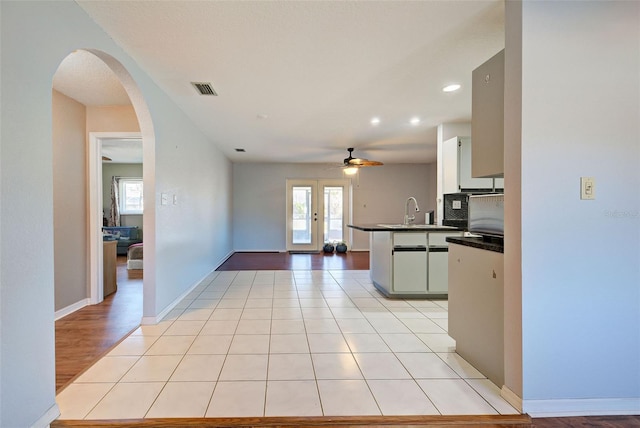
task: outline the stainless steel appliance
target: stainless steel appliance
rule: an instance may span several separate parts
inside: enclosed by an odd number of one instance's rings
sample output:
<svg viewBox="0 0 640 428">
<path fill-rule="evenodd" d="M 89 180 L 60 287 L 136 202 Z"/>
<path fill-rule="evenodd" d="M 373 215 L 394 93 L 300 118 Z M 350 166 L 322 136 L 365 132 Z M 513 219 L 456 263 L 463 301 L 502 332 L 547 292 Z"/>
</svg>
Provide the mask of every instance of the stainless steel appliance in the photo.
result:
<svg viewBox="0 0 640 428">
<path fill-rule="evenodd" d="M 504 194 L 489 194 L 485 195 L 471 195 L 468 199 L 468 231 L 473 234 L 491 237 L 498 237 L 502 238 L 504 235 Z"/>
</svg>

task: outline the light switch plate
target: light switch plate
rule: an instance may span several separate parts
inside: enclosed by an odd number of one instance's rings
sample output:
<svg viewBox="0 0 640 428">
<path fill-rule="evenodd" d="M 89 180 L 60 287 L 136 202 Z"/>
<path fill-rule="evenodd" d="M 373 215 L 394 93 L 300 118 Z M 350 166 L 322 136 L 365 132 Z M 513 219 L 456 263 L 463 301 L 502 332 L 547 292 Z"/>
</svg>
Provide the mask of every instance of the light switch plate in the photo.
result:
<svg viewBox="0 0 640 428">
<path fill-rule="evenodd" d="M 169 194 L 163 193 L 161 193 L 161 205 L 168 205 L 169 203 Z"/>
<path fill-rule="evenodd" d="M 581 180 L 581 200 L 591 200 L 595 199 L 595 177 L 581 177 L 580 182 Z"/>
</svg>

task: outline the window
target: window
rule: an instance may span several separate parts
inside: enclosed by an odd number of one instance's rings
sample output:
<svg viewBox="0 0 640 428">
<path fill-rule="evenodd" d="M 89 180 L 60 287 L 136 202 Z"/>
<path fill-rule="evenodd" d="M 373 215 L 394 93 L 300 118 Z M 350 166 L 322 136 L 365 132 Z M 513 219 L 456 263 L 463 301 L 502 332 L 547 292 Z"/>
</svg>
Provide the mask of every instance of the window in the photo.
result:
<svg viewBox="0 0 640 428">
<path fill-rule="evenodd" d="M 143 180 L 140 178 L 121 178 L 119 181 L 119 194 L 120 214 L 143 214 Z"/>
</svg>

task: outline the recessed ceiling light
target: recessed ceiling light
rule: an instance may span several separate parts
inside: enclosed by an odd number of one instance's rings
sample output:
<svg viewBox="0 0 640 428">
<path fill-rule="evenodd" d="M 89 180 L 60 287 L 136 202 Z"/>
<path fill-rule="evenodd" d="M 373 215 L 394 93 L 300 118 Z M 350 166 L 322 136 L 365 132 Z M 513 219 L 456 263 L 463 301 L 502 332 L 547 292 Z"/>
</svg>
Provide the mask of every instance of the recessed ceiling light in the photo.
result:
<svg viewBox="0 0 640 428">
<path fill-rule="evenodd" d="M 238 152 L 246 152 L 246 150 L 242 148 L 235 148 L 235 151 Z"/>
<path fill-rule="evenodd" d="M 444 93 L 445 92 L 452 92 L 457 90 L 461 88 L 461 85 L 459 84 L 451 84 L 447 86 L 446 86 L 442 89 Z"/>
<path fill-rule="evenodd" d="M 370 122 L 373 126 L 377 126 L 380 122 L 380 118 L 378 117 L 373 117 Z"/>
<path fill-rule="evenodd" d="M 268 115 L 266 114 L 258 114 L 257 117 L 259 119 L 267 119 L 268 117 Z"/>
<path fill-rule="evenodd" d="M 420 118 L 416 117 L 413 117 L 410 121 L 411 124 L 414 125 L 414 126 L 419 124 L 420 122 Z"/>
</svg>

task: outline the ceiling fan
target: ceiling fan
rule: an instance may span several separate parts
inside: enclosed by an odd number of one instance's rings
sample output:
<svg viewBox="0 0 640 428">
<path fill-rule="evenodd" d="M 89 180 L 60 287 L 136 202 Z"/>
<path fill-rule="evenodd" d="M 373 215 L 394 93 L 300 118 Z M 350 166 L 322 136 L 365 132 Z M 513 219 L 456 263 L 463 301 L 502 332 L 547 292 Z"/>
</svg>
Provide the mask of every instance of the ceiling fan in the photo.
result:
<svg viewBox="0 0 640 428">
<path fill-rule="evenodd" d="M 112 161 L 112 159 L 106 156 L 102 156 L 102 161 Z"/>
<path fill-rule="evenodd" d="M 348 175 L 352 175 L 356 173 L 359 168 L 363 167 L 376 166 L 380 166 L 384 164 L 382 162 L 370 160 L 362 158 L 354 158 L 352 155 L 354 148 L 348 148 L 349 155 L 347 159 L 346 157 L 343 162 L 344 173 Z"/>
</svg>

